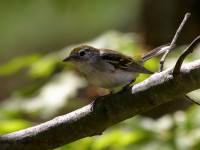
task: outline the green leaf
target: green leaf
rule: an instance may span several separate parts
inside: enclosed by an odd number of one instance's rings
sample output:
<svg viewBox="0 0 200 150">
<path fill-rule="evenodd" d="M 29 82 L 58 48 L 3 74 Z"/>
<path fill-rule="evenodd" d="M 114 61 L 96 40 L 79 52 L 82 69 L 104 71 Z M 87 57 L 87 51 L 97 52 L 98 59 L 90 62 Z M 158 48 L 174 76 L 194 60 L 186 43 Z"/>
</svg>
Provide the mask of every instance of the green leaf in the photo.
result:
<svg viewBox="0 0 200 150">
<path fill-rule="evenodd" d="M 29 127 L 33 124 L 32 123 L 21 119 L 11 119 L 13 120 L 8 120 L 0 121 L 0 134 L 4 134 L 13 132 L 19 130 Z"/>
<path fill-rule="evenodd" d="M 32 55 L 30 55 L 18 57 L 11 60 L 10 62 L 0 65 L 0 76 L 4 76 L 13 74 L 20 70 L 29 66 L 40 58 L 40 55 L 36 54 Z"/>
</svg>

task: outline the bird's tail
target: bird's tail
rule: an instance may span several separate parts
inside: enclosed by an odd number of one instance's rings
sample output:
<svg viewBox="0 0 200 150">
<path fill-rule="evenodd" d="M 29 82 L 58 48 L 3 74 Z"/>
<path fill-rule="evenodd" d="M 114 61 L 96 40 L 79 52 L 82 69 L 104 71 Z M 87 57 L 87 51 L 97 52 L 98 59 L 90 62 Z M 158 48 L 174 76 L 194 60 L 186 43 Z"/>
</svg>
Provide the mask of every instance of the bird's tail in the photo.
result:
<svg viewBox="0 0 200 150">
<path fill-rule="evenodd" d="M 148 52 L 142 56 L 142 61 L 143 63 L 148 60 L 152 58 L 153 57 L 157 56 L 163 53 L 169 49 L 170 44 L 165 44 L 167 45 L 163 45 L 156 48 Z"/>
</svg>

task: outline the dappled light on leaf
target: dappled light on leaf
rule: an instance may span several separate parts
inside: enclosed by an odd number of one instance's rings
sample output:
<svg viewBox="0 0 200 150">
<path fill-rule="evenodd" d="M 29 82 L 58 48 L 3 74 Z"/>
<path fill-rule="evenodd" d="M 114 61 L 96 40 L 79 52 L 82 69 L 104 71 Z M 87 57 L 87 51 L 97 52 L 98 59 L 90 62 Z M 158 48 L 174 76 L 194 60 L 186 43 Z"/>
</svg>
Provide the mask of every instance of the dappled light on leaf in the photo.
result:
<svg viewBox="0 0 200 150">
<path fill-rule="evenodd" d="M 28 73 L 32 78 L 44 77 L 48 77 L 54 70 L 56 68 L 56 64 L 61 60 L 57 59 L 59 57 L 55 57 L 58 55 L 55 55 L 51 54 L 53 55 L 48 55 L 44 57 L 41 58 L 41 59 L 34 63 L 30 65 L 30 69 Z"/>
<path fill-rule="evenodd" d="M 76 75 L 75 73 L 71 72 L 68 73 L 64 72 L 60 74 L 55 76 L 51 81 L 42 87 L 39 94 L 33 98 L 27 99 L 23 106 L 23 110 L 27 112 L 37 111 L 40 112 L 41 117 L 43 118 L 47 118 L 53 115 L 60 109 L 64 107 L 68 104 L 69 99 L 75 96 L 78 89 L 83 87 L 86 86 L 86 83 L 77 76 Z"/>
<path fill-rule="evenodd" d="M 75 73 L 71 72 L 63 72 L 53 77 L 53 79 L 42 87 L 41 86 L 40 92 L 36 95 L 26 99 L 17 97 L 18 98 L 13 98 L 4 102 L 1 106 L 6 111 L 11 110 L 15 112 L 22 111 L 29 114 L 33 116 L 38 115 L 42 118 L 45 119 L 50 117 L 57 113 L 60 109 L 64 108 L 68 104 L 70 99 L 77 95 L 77 91 L 78 89 L 86 86 L 86 82 L 77 76 Z"/>
</svg>

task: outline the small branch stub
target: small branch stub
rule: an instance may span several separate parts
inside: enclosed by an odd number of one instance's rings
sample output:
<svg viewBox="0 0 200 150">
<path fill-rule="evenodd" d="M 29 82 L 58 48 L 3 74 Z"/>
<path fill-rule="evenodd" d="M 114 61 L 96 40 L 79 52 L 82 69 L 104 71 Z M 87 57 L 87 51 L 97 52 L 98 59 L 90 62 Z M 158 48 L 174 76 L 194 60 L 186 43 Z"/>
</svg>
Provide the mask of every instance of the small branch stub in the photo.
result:
<svg viewBox="0 0 200 150">
<path fill-rule="evenodd" d="M 188 47 L 184 50 L 178 59 L 175 65 L 173 72 L 173 76 L 179 74 L 180 72 L 181 66 L 184 60 L 187 56 L 188 55 L 193 52 L 193 51 L 196 46 L 200 41 L 200 36 L 198 36 Z"/>
</svg>

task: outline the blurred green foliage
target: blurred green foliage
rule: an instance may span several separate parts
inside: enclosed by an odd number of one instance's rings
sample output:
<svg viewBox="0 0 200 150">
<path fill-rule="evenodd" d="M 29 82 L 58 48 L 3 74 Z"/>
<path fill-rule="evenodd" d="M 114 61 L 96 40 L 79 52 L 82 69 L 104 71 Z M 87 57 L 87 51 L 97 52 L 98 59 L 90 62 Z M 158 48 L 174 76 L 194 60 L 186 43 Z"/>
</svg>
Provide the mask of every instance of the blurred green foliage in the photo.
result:
<svg viewBox="0 0 200 150">
<path fill-rule="evenodd" d="M 26 128 L 31 126 L 33 125 L 35 125 L 30 122 L 23 119 L 13 119 L 11 120 L 4 120 L 0 121 L 0 126 L 1 124 L 0 129 L 0 133 L 2 134 L 11 133 L 11 132 Z"/>
<path fill-rule="evenodd" d="M 1 65 L 0 66 L 0 75 L 3 76 L 13 75 L 17 72 L 23 71 L 25 68 L 25 74 L 31 81 L 32 85 L 38 84 L 36 88 L 30 88 L 32 94 L 23 94 L 24 90 L 23 88 L 16 91 L 8 98 L 0 103 L 0 134 L 10 133 L 11 132 L 29 127 L 59 115 L 65 114 L 71 111 L 89 103 L 88 100 L 92 100 L 102 89 L 89 86 L 77 71 L 76 73 L 75 67 L 70 63 L 66 64 L 62 63 L 62 59 L 69 54 L 72 48 L 81 44 L 76 44 L 67 47 L 57 52 L 50 53 L 44 56 L 36 54 L 19 57 Z M 193 149 L 200 149 L 199 137 L 200 133 L 200 107 L 192 107 L 185 112 L 179 111 L 173 114 L 169 114 L 155 120 L 139 116 L 133 118 L 116 125 L 108 129 L 100 136 L 91 137 L 85 138 L 57 149 L 60 150 L 81 149 L 86 150 L 101 150 L 105 149 L 116 150 L 144 150 L 148 149 L 157 150 L 167 150 L 178 149 L 182 150 Z M 116 49 L 131 56 L 140 55 L 145 52 L 143 47 L 140 43 L 139 35 L 131 33 L 121 33 L 114 31 L 110 31 L 86 43 L 95 47 Z M 174 55 L 168 58 L 166 65 L 166 67 L 173 66 L 183 47 L 174 50 Z M 157 71 L 159 66 L 158 59 L 154 58 L 145 63 L 148 70 Z M 197 48 L 187 61 L 196 59 L 200 48 Z M 142 74 L 137 80 L 137 82 L 144 80 L 147 76 Z M 44 82 L 37 83 L 38 80 L 42 80 Z M 15 64 L 15 68 L 11 67 Z M 107 93 L 103 90 L 103 94 Z M 27 89 L 28 86 L 23 87 Z"/>
<path fill-rule="evenodd" d="M 46 53 L 65 46 L 67 44 L 72 43 L 75 41 L 84 41 L 106 30 L 113 29 L 123 29 L 127 25 L 133 20 L 137 21 L 140 8 L 141 2 L 140 0 L 124 0 L 126 1 L 116 0 L 103 1 L 91 0 L 78 1 L 70 0 L 28 0 L 30 1 L 23 0 L 18 1 L 0 1 L 0 62 L 8 60 L 17 55 L 24 54 L 30 54 L 35 52 Z"/>
<path fill-rule="evenodd" d="M 0 76 L 4 76 L 8 75 L 13 74 L 22 69 L 28 67 L 40 58 L 40 57 L 41 56 L 37 55 L 32 54 L 34 55 L 24 56 L 18 57 L 13 59 L 7 63 L 3 64 L 0 65 Z"/>
</svg>

